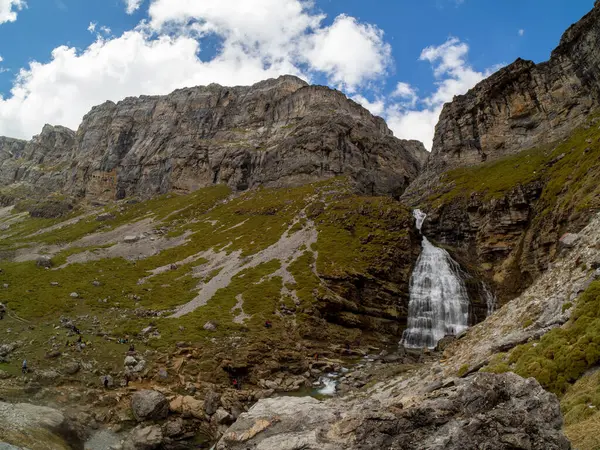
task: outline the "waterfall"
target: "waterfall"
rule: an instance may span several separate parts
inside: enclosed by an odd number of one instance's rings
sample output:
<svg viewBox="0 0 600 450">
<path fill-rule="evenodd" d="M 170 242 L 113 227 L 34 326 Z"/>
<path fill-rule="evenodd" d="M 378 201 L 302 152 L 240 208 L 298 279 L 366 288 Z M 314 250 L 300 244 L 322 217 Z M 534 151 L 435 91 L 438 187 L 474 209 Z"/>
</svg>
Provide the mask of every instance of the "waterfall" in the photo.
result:
<svg viewBox="0 0 600 450">
<path fill-rule="evenodd" d="M 495 311 L 497 303 L 497 299 L 495 295 L 490 289 L 488 285 L 484 282 L 482 282 L 482 288 L 486 302 L 487 306 L 487 315 L 488 317 Z"/>
<path fill-rule="evenodd" d="M 324 387 L 317 391 L 319 394 L 324 395 L 333 396 L 336 392 L 338 382 L 330 376 L 324 376 L 319 379 L 319 381 Z"/>
<path fill-rule="evenodd" d="M 408 323 L 408 327 L 403 334 L 402 343 L 405 347 L 414 348 L 435 347 L 438 341 L 447 335 L 455 335 L 468 328 L 468 316 L 470 303 L 460 267 L 445 250 L 435 246 L 423 235 L 422 244 L 422 251 L 418 259 L 410 281 L 410 293 Z M 415 210 L 413 214 L 416 220 L 416 228 L 420 231 L 427 214 L 419 210 Z"/>
</svg>

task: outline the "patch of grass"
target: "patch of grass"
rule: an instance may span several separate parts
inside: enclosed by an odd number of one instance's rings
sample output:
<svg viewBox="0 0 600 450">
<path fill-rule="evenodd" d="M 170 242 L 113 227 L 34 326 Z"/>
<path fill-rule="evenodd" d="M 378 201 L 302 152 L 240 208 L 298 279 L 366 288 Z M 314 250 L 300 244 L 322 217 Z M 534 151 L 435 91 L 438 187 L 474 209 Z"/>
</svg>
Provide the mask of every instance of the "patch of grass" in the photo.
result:
<svg viewBox="0 0 600 450">
<path fill-rule="evenodd" d="M 401 251 L 411 247 L 409 230 L 411 226 L 410 212 L 403 206 L 389 198 L 348 196 L 331 202 L 328 208 L 315 211 L 318 215 L 315 219 L 319 235 L 315 248 L 319 255 L 317 266 L 318 272 L 333 277 L 360 272 L 373 275 L 391 271 L 393 267 L 398 265 Z"/>
<path fill-rule="evenodd" d="M 489 366 L 489 371 L 498 371 L 507 367 L 516 373 L 526 378 L 535 377 L 544 388 L 559 395 L 563 393 L 588 370 L 600 362 L 600 282 L 596 281 L 581 295 L 573 312 L 570 321 L 563 327 L 554 329 L 544 335 L 539 342 L 520 345 L 511 351 L 507 361 L 503 361 L 503 366 L 499 368 L 499 363 Z"/>
<path fill-rule="evenodd" d="M 570 138 L 552 147 L 548 146 L 530 149 L 498 160 L 472 167 L 466 167 L 448 171 L 442 178 L 442 187 L 428 199 L 428 203 L 434 207 L 458 201 L 467 201 L 473 193 L 483 195 L 484 201 L 505 196 L 510 191 L 519 185 L 524 186 L 537 181 L 542 184 L 542 190 L 533 224 L 543 222 L 549 216 L 565 217 L 586 211 L 596 211 L 600 209 L 600 185 L 597 181 L 600 176 L 600 131 L 598 127 L 599 115 L 591 115 L 588 123 L 573 132 Z"/>
<path fill-rule="evenodd" d="M 458 371 L 457 374 L 458 377 L 462 377 L 468 373 L 469 369 L 469 365 L 465 364 L 466 365 L 461 366 Z"/>
<path fill-rule="evenodd" d="M 474 167 L 464 167 L 447 172 L 442 178 L 442 182 L 451 185 L 451 189 L 442 194 L 438 194 L 430 199 L 435 204 L 446 204 L 458 197 L 468 197 L 474 192 L 485 194 L 486 198 L 494 198 L 503 196 L 506 192 L 518 185 L 525 185 L 540 178 L 544 174 L 541 170 L 551 154 L 545 149 L 531 149 L 512 156 Z"/>
<path fill-rule="evenodd" d="M 561 409 L 565 423 L 565 433 L 577 449 L 588 450 L 600 448 L 600 371 L 596 371 L 583 377 L 567 390 L 564 396 L 561 400 Z"/>
<path fill-rule="evenodd" d="M 314 266 L 315 262 L 314 254 L 309 251 L 305 251 L 302 256 L 297 259 L 289 266 L 289 270 L 296 282 L 291 288 L 296 291 L 298 297 L 305 305 L 309 305 L 313 303 L 315 299 L 314 291 L 321 285 L 319 278 L 312 270 Z"/>
</svg>

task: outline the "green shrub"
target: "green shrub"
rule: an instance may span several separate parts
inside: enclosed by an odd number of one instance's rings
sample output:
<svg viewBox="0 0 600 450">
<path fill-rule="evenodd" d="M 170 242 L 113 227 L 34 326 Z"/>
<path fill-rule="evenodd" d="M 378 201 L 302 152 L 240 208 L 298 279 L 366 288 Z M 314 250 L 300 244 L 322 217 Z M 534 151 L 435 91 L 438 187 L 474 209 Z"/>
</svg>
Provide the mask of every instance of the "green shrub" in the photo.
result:
<svg viewBox="0 0 600 450">
<path fill-rule="evenodd" d="M 592 284 L 580 297 L 570 320 L 564 327 L 555 329 L 545 334 L 537 344 L 530 343 L 516 347 L 511 353 L 509 360 L 516 373 L 524 377 L 535 377 L 543 387 L 557 394 L 563 393 L 570 384 L 576 381 L 590 368 L 597 364 L 600 359 L 600 280 Z"/>
</svg>

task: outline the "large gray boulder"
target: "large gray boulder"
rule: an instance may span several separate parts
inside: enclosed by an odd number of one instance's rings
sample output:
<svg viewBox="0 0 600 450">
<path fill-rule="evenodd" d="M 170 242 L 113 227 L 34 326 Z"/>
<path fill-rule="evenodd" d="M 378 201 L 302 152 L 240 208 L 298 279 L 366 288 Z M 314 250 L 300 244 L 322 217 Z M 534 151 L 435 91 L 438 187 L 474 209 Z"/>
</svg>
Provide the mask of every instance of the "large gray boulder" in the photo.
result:
<svg viewBox="0 0 600 450">
<path fill-rule="evenodd" d="M 38 445 L 43 442 L 52 443 L 52 447 L 42 447 L 57 450 L 68 450 L 74 448 L 82 448 L 82 442 L 85 434 L 81 427 L 63 413 L 55 409 L 29 404 L 10 404 L 0 402 L 0 448 L 43 448 Z"/>
<path fill-rule="evenodd" d="M 142 390 L 133 394 L 131 401 L 131 405 L 134 416 L 139 422 L 147 420 L 161 420 L 167 417 L 169 409 L 169 403 L 165 396 L 158 391 L 150 390 Z"/>
<path fill-rule="evenodd" d="M 156 425 L 148 426 L 144 427 L 140 425 L 132 430 L 123 445 L 123 450 L 151 450 L 160 448 L 163 441 L 163 434 L 160 426 Z"/>
<path fill-rule="evenodd" d="M 518 449 L 541 450 L 570 450 L 570 444 L 561 431 L 562 423 L 559 403 L 556 396 L 543 390 L 535 379 L 524 379 L 512 373 L 500 374 L 479 373 L 465 379 L 456 380 L 454 385 L 426 394 L 421 398 L 411 398 L 405 407 L 400 400 L 392 398 L 383 403 L 374 394 L 357 400 L 337 399 L 322 402 L 309 398 L 283 397 L 261 400 L 230 427 L 216 446 L 218 450 L 239 450 L 251 448 L 258 450 L 330 450 L 353 449 L 373 450 L 386 449 L 421 450 Z"/>
</svg>

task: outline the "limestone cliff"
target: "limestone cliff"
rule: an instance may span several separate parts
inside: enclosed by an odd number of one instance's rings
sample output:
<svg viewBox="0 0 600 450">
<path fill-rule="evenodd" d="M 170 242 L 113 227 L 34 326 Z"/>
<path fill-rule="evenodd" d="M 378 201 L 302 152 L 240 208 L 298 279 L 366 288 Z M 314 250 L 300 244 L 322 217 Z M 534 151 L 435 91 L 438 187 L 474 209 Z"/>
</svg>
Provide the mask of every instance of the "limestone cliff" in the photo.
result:
<svg viewBox="0 0 600 450">
<path fill-rule="evenodd" d="M 406 191 L 403 198 L 408 204 L 422 206 L 430 214 L 425 230 L 432 238 L 453 247 L 490 280 L 494 281 L 503 301 L 509 300 L 519 293 L 546 269 L 556 254 L 559 237 L 565 232 L 580 230 L 599 206 L 596 180 L 599 173 L 597 120 L 595 116 L 600 100 L 600 4 L 596 4 L 592 11 L 566 31 L 548 62 L 537 64 L 519 59 L 445 106 L 436 129 L 432 153 L 421 175 Z"/>
<path fill-rule="evenodd" d="M 37 190 L 51 192 L 63 186 L 63 192 L 95 201 L 106 201 L 132 196 L 148 197 L 170 191 L 188 192 L 217 183 L 224 183 L 239 191 L 261 185 L 276 187 L 303 184 L 342 175 L 350 176 L 361 193 L 399 196 L 419 172 L 425 151 L 421 143 L 396 139 L 383 121 L 337 91 L 322 86 L 310 86 L 296 77 L 284 76 L 258 83 L 250 87 L 224 87 L 214 84 L 204 87 L 180 89 L 167 96 L 128 98 L 118 103 L 108 102 L 94 108 L 85 116 L 77 134 L 62 127 L 47 127 L 29 143 L 3 138 L 0 142 L 3 157 L 0 161 L 0 179 L 5 186 L 21 182 L 24 186 L 35 184 Z"/>
<path fill-rule="evenodd" d="M 592 11 L 565 32 L 558 46 L 553 52 L 549 61 L 539 64 L 519 59 L 480 83 L 464 95 L 455 97 L 453 101 L 445 105 L 436 128 L 432 152 L 426 165 L 425 172 L 410 188 L 408 198 L 422 197 L 424 190 L 436 176 L 445 171 L 495 160 L 518 153 L 522 150 L 554 142 L 567 136 L 587 119 L 588 114 L 600 104 L 600 53 L 597 49 L 600 45 L 600 4 L 596 3 Z"/>
</svg>

